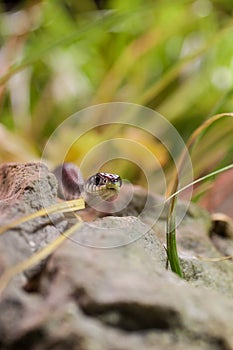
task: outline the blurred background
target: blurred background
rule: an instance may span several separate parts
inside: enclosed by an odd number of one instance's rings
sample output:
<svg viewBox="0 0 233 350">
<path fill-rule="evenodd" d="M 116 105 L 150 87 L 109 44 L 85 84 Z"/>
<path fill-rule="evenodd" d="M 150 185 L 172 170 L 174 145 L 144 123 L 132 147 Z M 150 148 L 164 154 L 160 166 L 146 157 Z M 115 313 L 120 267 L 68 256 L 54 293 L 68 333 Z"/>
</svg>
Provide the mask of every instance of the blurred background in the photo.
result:
<svg viewBox="0 0 233 350">
<path fill-rule="evenodd" d="M 173 124 L 185 141 L 200 124 L 212 115 L 224 112 L 233 112 L 233 5 L 231 0 L 157 0 L 93 0 L 77 1 L 73 0 L 29 1 L 0 1 L 0 162 L 39 160 L 47 140 L 56 128 L 69 116 L 87 107 L 105 102 L 121 101 L 134 103 L 149 107 L 163 115 L 167 120 Z M 193 151 L 192 156 L 195 177 L 201 176 L 217 168 L 231 163 L 233 156 L 233 123 L 231 117 L 218 122 L 207 131 Z M 139 130 L 121 130 L 115 130 L 118 137 L 123 135 L 144 145 L 158 158 L 162 167 L 170 170 L 170 158 L 159 142 Z M 86 134 L 81 143 L 72 147 L 67 154 L 67 160 L 74 161 L 79 164 L 86 153 L 93 147 L 109 137 L 110 128 L 97 128 Z M 133 163 L 118 160 L 116 164 L 106 164 L 103 170 L 120 173 L 124 178 L 144 186 L 146 181 L 142 171 Z M 48 161 L 51 165 L 59 163 L 59 154 L 66 141 L 67 135 L 63 136 L 53 146 Z M 198 198 L 214 184 L 207 183 L 197 188 L 194 198 Z M 151 168 L 151 164 L 144 165 Z"/>
</svg>

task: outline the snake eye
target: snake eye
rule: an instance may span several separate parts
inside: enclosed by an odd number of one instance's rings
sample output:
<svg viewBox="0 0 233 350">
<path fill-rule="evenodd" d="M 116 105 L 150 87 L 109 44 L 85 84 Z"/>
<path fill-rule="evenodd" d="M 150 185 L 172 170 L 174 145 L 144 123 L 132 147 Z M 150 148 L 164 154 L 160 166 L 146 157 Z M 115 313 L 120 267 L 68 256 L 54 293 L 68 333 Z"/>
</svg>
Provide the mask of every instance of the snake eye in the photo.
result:
<svg viewBox="0 0 233 350">
<path fill-rule="evenodd" d="M 94 182 L 95 180 L 95 185 L 98 186 L 101 180 L 101 178 L 98 174 L 96 176 L 95 174 Z"/>
</svg>

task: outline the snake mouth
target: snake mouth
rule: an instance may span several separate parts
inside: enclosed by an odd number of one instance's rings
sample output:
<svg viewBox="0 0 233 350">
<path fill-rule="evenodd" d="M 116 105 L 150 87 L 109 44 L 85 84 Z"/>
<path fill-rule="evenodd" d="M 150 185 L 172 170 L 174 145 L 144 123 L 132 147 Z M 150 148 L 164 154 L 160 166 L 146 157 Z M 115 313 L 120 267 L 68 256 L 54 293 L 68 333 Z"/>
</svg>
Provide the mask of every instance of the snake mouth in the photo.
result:
<svg viewBox="0 0 233 350">
<path fill-rule="evenodd" d="M 121 187 L 121 182 L 117 182 L 113 183 L 110 183 L 106 185 L 106 188 L 107 190 L 119 192 Z"/>
<path fill-rule="evenodd" d="M 98 195 L 104 199 L 106 198 L 115 197 L 119 192 L 122 184 L 114 182 L 116 183 L 109 183 L 105 185 L 99 186 L 98 190 L 97 188 L 96 191 L 96 195 Z"/>
</svg>

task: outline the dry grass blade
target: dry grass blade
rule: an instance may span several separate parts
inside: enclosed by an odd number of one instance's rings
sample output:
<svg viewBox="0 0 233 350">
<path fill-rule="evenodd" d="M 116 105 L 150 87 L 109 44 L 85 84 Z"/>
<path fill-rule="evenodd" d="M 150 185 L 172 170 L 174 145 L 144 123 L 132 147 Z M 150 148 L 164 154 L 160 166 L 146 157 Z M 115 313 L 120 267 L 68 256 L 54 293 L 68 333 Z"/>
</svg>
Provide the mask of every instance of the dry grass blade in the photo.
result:
<svg viewBox="0 0 233 350">
<path fill-rule="evenodd" d="M 227 260 L 233 259 L 233 255 L 229 255 L 231 256 L 226 256 L 222 257 L 210 258 L 212 257 L 208 258 L 209 257 L 196 256 L 196 258 L 202 261 L 211 262 L 219 262 Z"/>
<path fill-rule="evenodd" d="M 79 222 L 66 231 L 56 239 L 44 248 L 38 252 L 34 254 L 29 258 L 23 261 L 18 264 L 11 267 L 4 271 L 4 272 L 0 278 L 0 296 L 6 287 L 12 278 L 17 274 L 22 272 L 38 263 L 43 259 L 47 257 L 52 253 L 68 238 L 78 229 L 79 229 L 82 223 L 80 218 L 79 217 L 80 222 Z"/>
<path fill-rule="evenodd" d="M 47 208 L 42 209 L 36 212 L 13 221 L 8 224 L 4 226 L 0 227 L 0 234 L 4 233 L 6 231 L 11 228 L 13 228 L 23 223 L 41 216 L 50 215 L 48 214 L 63 212 L 63 213 L 68 212 L 70 212 L 80 210 L 85 208 L 85 204 L 84 199 L 80 198 L 73 200 L 59 203 L 51 206 Z"/>
</svg>

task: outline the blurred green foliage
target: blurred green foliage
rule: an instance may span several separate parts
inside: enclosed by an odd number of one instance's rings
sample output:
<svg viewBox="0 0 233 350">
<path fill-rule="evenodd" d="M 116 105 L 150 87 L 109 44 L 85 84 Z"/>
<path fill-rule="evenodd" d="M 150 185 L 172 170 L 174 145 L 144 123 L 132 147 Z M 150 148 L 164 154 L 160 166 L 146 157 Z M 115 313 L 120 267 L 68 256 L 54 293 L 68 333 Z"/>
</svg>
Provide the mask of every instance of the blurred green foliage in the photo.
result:
<svg viewBox="0 0 233 350">
<path fill-rule="evenodd" d="M 0 14 L 0 109 L 0 161 L 26 161 L 39 158 L 47 139 L 60 123 L 72 114 L 88 106 L 105 102 L 120 101 L 131 102 L 150 107 L 160 113 L 174 125 L 185 141 L 198 125 L 213 114 L 233 111 L 233 6 L 231 0 L 176 0 L 172 1 L 164 0 L 126 0 L 98 1 L 53 0 L 49 1 L 25 1 L 9 12 L 4 12 L 4 5 Z M 193 154 L 193 159 L 196 176 L 210 170 L 221 162 L 222 167 L 232 161 L 233 138 L 232 140 L 233 122 L 228 120 L 211 128 Z M 104 129 L 100 132 L 94 130 L 83 142 L 82 149 L 68 155 L 69 160 L 79 161 L 88 150 L 103 139 Z M 140 183 L 142 178 L 137 168 L 123 162 L 121 170 L 125 176 Z M 149 147 L 156 154 L 160 154 L 160 163 L 166 165 L 168 157 L 159 144 L 151 140 Z M 51 163 L 59 162 L 59 147 L 63 147 L 62 140 L 56 144 Z M 148 146 L 148 138 L 137 134 L 132 137 Z"/>
</svg>

